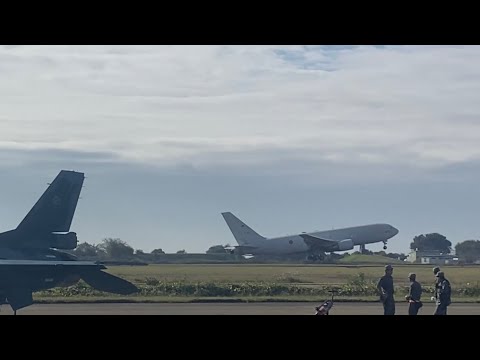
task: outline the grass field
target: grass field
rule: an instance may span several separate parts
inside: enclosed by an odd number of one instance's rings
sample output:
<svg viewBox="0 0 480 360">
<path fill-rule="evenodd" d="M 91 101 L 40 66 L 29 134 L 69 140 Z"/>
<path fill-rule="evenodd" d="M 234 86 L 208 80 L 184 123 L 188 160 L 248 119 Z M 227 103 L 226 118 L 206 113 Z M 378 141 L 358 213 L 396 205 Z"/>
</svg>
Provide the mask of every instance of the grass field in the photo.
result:
<svg viewBox="0 0 480 360">
<path fill-rule="evenodd" d="M 384 264 L 356 265 L 336 265 L 222 264 L 163 264 L 141 266 L 109 265 L 107 271 L 135 283 L 141 289 L 140 293 L 128 296 L 118 296 L 93 290 L 85 284 L 78 284 L 69 288 L 57 288 L 33 294 L 36 302 L 187 302 L 210 301 L 322 301 L 330 296 L 328 290 L 335 286 L 340 290 L 336 301 L 378 301 L 374 285 L 384 273 Z M 445 266 L 441 268 L 453 285 L 452 302 L 480 302 L 480 266 Z M 406 265 L 402 263 L 394 265 L 394 283 L 396 287 L 396 301 L 404 301 L 404 297 L 408 292 L 408 274 L 415 271 L 418 281 L 424 286 L 424 301 L 430 301 L 434 279 L 431 265 Z"/>
<path fill-rule="evenodd" d="M 266 282 L 292 284 L 327 285 L 346 284 L 361 273 L 365 275 L 366 281 L 377 281 L 384 273 L 384 265 L 287 265 L 213 264 L 192 265 L 170 264 L 160 265 L 134 266 L 109 266 L 106 271 L 138 284 L 145 283 L 146 279 L 153 278 L 162 281 L 209 282 L 237 283 L 244 282 Z M 453 286 L 480 286 L 480 266 L 444 266 L 442 269 Z M 431 265 L 394 265 L 393 277 L 397 286 L 409 286 L 408 276 L 409 272 L 416 272 L 419 283 L 429 286 L 433 284 L 434 278 Z"/>
<path fill-rule="evenodd" d="M 385 256 L 375 255 L 357 254 L 353 254 L 338 260 L 338 264 L 367 264 L 386 265 L 384 264 L 389 263 L 392 265 L 396 264 L 405 265 L 405 262 L 396 259 L 386 258 Z"/>
</svg>

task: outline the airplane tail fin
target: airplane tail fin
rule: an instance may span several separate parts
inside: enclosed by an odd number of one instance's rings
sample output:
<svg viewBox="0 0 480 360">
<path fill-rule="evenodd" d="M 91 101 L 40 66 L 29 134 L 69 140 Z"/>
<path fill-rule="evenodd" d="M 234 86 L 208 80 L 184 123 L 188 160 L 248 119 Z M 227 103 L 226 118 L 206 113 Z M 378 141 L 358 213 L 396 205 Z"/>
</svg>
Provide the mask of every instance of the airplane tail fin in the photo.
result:
<svg viewBox="0 0 480 360">
<path fill-rule="evenodd" d="M 257 233 L 236 217 L 230 212 L 223 212 L 222 215 L 239 245 L 252 245 L 259 241 L 266 239 Z"/>
<path fill-rule="evenodd" d="M 37 235 L 44 234 L 49 234 L 53 232 L 68 232 L 70 228 L 84 180 L 84 173 L 71 171 L 61 170 L 54 180 L 18 226 L 15 230 L 20 233 Z"/>
</svg>

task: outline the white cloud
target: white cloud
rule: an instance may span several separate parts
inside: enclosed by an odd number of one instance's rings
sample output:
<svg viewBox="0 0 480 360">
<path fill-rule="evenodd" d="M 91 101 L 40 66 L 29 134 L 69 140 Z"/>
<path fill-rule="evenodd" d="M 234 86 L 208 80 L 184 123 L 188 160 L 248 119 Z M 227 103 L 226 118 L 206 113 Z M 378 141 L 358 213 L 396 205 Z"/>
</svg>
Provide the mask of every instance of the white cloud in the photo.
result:
<svg viewBox="0 0 480 360">
<path fill-rule="evenodd" d="M 311 163 L 401 165 L 425 168 L 478 160 L 480 153 L 478 142 L 480 107 L 477 96 L 480 90 L 480 46 L 388 46 L 384 48 L 369 47 L 237 46 L 22 46 L 0 48 L 0 149 L 52 149 L 114 153 L 125 160 L 161 164 L 191 163 L 197 166 L 224 164 L 231 158 L 240 164 L 277 163 L 276 152 L 306 159 Z"/>
</svg>

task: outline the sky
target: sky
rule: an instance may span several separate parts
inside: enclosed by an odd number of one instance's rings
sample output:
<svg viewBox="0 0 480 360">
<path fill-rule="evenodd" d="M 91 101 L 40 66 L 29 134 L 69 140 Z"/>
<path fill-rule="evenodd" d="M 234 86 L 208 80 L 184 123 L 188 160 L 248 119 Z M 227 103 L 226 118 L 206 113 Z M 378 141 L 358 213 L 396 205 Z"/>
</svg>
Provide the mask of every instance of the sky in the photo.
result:
<svg viewBox="0 0 480 360">
<path fill-rule="evenodd" d="M 135 249 L 204 252 L 212 245 L 236 244 L 220 213 L 230 211 L 262 235 L 268 237 L 374 223 L 388 223 L 399 229 L 399 234 L 389 241 L 387 251 L 408 253 L 413 236 L 435 232 L 445 235 L 453 244 L 469 239 L 479 239 L 480 167 L 480 46 L 159 46 L 14 46 L 0 46 L 0 232 L 15 228 L 61 169 L 85 172 L 86 177 L 71 229 L 77 233 L 80 242 L 99 243 L 104 237 L 121 238 Z M 366 247 L 374 251 L 381 250 L 383 243 Z"/>
</svg>

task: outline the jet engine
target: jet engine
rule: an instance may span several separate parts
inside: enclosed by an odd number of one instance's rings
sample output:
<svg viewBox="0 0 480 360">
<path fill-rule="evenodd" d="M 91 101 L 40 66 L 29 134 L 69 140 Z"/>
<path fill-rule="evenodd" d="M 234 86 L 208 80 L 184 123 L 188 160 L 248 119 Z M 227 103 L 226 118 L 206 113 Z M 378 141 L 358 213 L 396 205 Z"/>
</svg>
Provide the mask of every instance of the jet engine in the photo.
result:
<svg viewBox="0 0 480 360">
<path fill-rule="evenodd" d="M 354 248 L 354 243 L 352 239 L 344 239 L 346 240 L 339 241 L 338 244 L 338 251 L 345 251 L 350 250 Z"/>
<path fill-rule="evenodd" d="M 77 238 L 77 234 L 74 232 L 68 232 L 70 233 L 62 234 L 55 234 L 55 233 L 51 235 L 50 243 L 50 247 L 58 249 L 68 250 L 72 250 L 76 248 L 78 242 Z"/>
<path fill-rule="evenodd" d="M 236 248 L 232 249 L 228 249 L 227 252 L 232 255 L 234 255 L 241 256 L 245 254 L 245 251 L 243 249 L 239 248 Z"/>
</svg>

